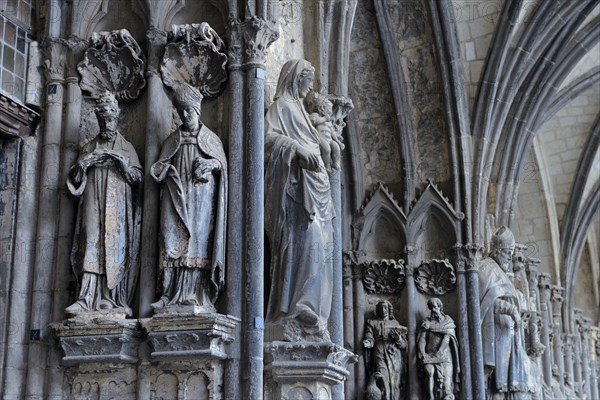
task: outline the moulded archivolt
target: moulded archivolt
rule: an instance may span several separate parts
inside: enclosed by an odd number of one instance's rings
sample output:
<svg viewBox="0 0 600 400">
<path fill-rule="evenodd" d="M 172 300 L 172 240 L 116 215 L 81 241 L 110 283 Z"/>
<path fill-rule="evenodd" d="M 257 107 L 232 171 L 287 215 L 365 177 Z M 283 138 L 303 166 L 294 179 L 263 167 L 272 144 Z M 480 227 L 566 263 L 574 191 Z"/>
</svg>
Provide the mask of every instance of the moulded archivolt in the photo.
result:
<svg viewBox="0 0 600 400">
<path fill-rule="evenodd" d="M 161 68 L 164 83 L 171 88 L 177 87 L 180 83 L 184 82 L 199 89 L 204 97 L 215 97 L 220 94 L 227 79 L 226 65 L 228 60 L 225 45 L 218 35 L 207 23 L 175 26 L 169 36 L 170 43 L 166 46 Z"/>
<path fill-rule="evenodd" d="M 125 28 L 118 31 L 94 33 L 90 41 L 90 47 L 86 51 L 83 59 L 79 64 L 77 68 L 82 78 L 80 85 L 82 89 L 90 92 L 93 97 L 98 98 L 103 92 L 108 91 L 114 94 L 119 101 L 129 101 L 137 98 L 146 83 L 144 75 L 145 65 L 141 49 L 135 40 Z"/>
</svg>

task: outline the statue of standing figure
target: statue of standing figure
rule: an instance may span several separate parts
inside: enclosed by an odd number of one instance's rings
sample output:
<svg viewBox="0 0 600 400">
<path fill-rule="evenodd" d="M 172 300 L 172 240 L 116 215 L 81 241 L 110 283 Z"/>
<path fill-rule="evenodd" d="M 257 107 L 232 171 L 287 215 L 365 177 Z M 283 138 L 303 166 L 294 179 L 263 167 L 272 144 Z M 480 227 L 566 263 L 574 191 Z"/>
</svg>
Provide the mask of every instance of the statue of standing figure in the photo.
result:
<svg viewBox="0 0 600 400">
<path fill-rule="evenodd" d="M 418 357 L 427 382 L 427 394 L 429 400 L 454 400 L 456 392 L 459 388 L 460 370 L 458 344 L 455 332 L 456 326 L 451 317 L 443 313 L 443 305 L 440 299 L 434 297 L 428 301 L 430 316 L 423 321 L 419 330 L 418 343 Z"/>
<path fill-rule="evenodd" d="M 269 107 L 265 119 L 265 203 L 269 209 L 265 214 L 265 228 L 269 239 L 271 252 L 271 287 L 266 314 L 266 320 L 270 330 L 282 332 L 277 339 L 291 341 L 330 341 L 327 325 L 332 305 L 333 268 L 332 248 L 333 236 L 332 221 L 335 215 L 328 174 L 323 160 L 320 155 L 320 137 L 310 118 L 303 101 L 314 85 L 314 67 L 306 60 L 290 60 L 283 66 L 279 79 L 274 103 Z"/>
<path fill-rule="evenodd" d="M 214 302 L 224 283 L 227 189 L 227 162 L 222 143 L 217 135 L 200 122 L 202 95 L 198 89 L 186 83 L 181 83 L 175 90 L 176 108 L 183 124 L 163 142 L 158 160 L 152 167 L 150 173 L 155 180 L 162 184 L 159 247 L 159 267 L 162 274 L 162 297 L 152 305 L 155 310 L 176 306 L 194 306 L 194 312 L 215 312 Z"/>
<path fill-rule="evenodd" d="M 521 312 L 520 297 L 509 276 L 512 269 L 512 258 L 515 247 L 515 241 L 513 233 L 507 227 L 501 226 L 493 235 L 491 243 L 491 251 L 488 257 L 481 261 L 479 267 L 479 291 L 480 295 L 483 345 L 484 357 L 484 370 L 487 382 L 487 398 L 497 398 L 499 394 L 509 397 L 519 392 L 520 398 L 525 398 L 536 390 L 535 383 L 531 381 L 531 370 L 530 361 L 527 354 Z"/>
<path fill-rule="evenodd" d="M 370 365 L 367 369 L 371 372 L 367 386 L 365 398 L 369 400 L 400 400 L 403 396 L 405 368 L 406 361 L 402 355 L 407 346 L 407 329 L 399 324 L 393 313 L 393 306 L 389 301 L 383 300 L 376 305 L 376 314 L 377 318 L 368 320 L 363 341 L 363 347 L 371 353 L 371 357 L 365 356 Z"/>
<path fill-rule="evenodd" d="M 138 193 L 138 185 L 142 182 L 143 176 L 142 168 L 134 148 L 117 130 L 118 118 L 120 110 L 117 101 L 112 93 L 106 92 L 98 99 L 95 111 L 100 129 L 100 133 L 83 147 L 76 163 L 71 169 L 67 181 L 67 187 L 72 195 L 80 198 L 71 256 L 71 262 L 76 275 L 80 278 L 77 301 L 65 310 L 68 314 L 75 315 L 91 311 L 99 311 L 107 313 L 124 313 L 131 316 L 132 312 L 129 306 L 137 282 L 141 217 L 141 199 Z"/>
</svg>

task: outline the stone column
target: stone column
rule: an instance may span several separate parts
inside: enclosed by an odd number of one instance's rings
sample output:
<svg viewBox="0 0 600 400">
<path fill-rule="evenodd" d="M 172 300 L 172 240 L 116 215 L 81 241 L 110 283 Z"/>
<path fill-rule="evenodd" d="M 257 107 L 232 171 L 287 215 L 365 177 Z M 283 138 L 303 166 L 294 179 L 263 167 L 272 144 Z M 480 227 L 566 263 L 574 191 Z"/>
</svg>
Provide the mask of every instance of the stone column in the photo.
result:
<svg viewBox="0 0 600 400">
<path fill-rule="evenodd" d="M 590 360 L 591 376 L 591 399 L 600 399 L 598 381 L 598 363 L 597 361 L 598 357 L 598 353 L 600 350 L 599 341 L 598 343 L 600 329 L 597 327 L 592 327 L 591 342 Z"/>
<path fill-rule="evenodd" d="M 329 176 L 331 192 L 336 218 L 332 221 L 333 227 L 333 247 L 325 254 L 331 254 L 333 265 L 333 277 L 332 300 L 331 311 L 328 323 L 328 328 L 330 333 L 331 341 L 339 346 L 343 347 L 344 343 L 343 332 L 343 325 L 344 321 L 343 317 L 342 262 L 342 225 L 341 174 L 339 170 L 334 170 Z M 337 400 L 344 400 L 344 384 L 340 383 L 332 388 L 332 399 Z"/>
<path fill-rule="evenodd" d="M 56 239 L 58 235 L 58 219 L 60 192 L 61 135 L 62 131 L 63 106 L 65 95 L 64 83 L 67 49 L 61 39 L 47 38 L 43 45 L 46 80 L 46 96 L 45 127 L 42 139 L 41 161 L 42 175 L 40 180 L 38 218 L 36 241 L 36 255 L 33 276 L 34 276 L 32 294 L 30 329 L 39 331 L 40 340 L 30 341 L 28 360 L 28 368 L 25 398 L 41 399 L 46 397 L 46 370 L 49 346 L 53 344 L 48 327 L 51 319 L 56 252 Z"/>
<path fill-rule="evenodd" d="M 471 353 L 471 366 L 473 397 L 475 399 L 483 399 L 486 395 L 486 385 L 484 377 L 483 352 L 481 325 L 480 298 L 479 289 L 478 265 L 481 259 L 482 255 L 483 246 L 479 244 L 468 244 L 463 247 L 463 256 L 465 260 L 467 280 L 467 296 L 469 331 L 469 338 Z"/>
<path fill-rule="evenodd" d="M 583 390 L 583 380 L 582 371 L 583 350 L 581 337 L 579 331 L 579 327 L 577 323 L 578 319 L 582 316 L 582 310 L 575 308 L 571 316 L 571 320 L 575 327 L 575 348 L 574 352 L 575 356 L 575 362 L 574 369 L 577 392 L 578 396 L 582 396 Z"/>
<path fill-rule="evenodd" d="M 343 310 L 344 330 L 343 334 L 344 338 L 344 343 L 358 354 L 359 352 L 355 344 L 355 334 L 354 330 L 355 322 L 353 313 L 354 309 L 354 302 L 353 283 L 354 273 L 353 262 L 349 254 L 350 252 L 344 252 L 343 257 L 343 302 L 344 306 Z M 352 368 L 349 378 L 344 385 L 346 398 L 356 397 L 356 387 L 355 383 L 356 373 L 356 368 Z"/>
<path fill-rule="evenodd" d="M 557 378 L 562 392 L 563 394 L 565 390 L 564 372 L 565 372 L 563 355 L 564 347 L 562 341 L 562 305 L 564 298 L 564 289 L 558 286 L 552 286 L 551 291 L 551 296 L 553 320 L 553 337 L 554 359 L 554 363 L 558 369 L 558 374 Z"/>
<path fill-rule="evenodd" d="M 355 328 L 354 343 L 356 344 L 354 349 L 360 357 L 356 365 L 355 385 L 357 393 L 356 394 L 358 400 L 363 399 L 365 386 L 367 382 L 367 375 L 365 369 L 365 359 L 364 350 L 362 347 L 362 342 L 365 331 L 365 308 L 366 304 L 365 291 L 362 279 L 363 270 L 362 269 L 363 266 L 357 262 L 353 266 L 353 276 L 354 302 L 353 306 L 354 310 L 354 321 Z"/>
<path fill-rule="evenodd" d="M 246 185 L 244 209 L 245 213 L 244 248 L 244 260 L 246 283 L 246 292 L 244 298 L 246 308 L 244 324 L 245 334 L 244 342 L 247 346 L 245 350 L 242 364 L 245 368 L 243 378 L 244 382 L 243 397 L 252 400 L 263 398 L 263 353 L 264 331 L 264 154 L 264 106 L 265 52 L 269 45 L 277 39 L 278 35 L 272 24 L 260 17 L 252 16 L 244 21 L 241 28 L 244 41 L 245 56 L 242 66 L 246 79 L 247 107 L 246 111 L 245 180 Z"/>
<path fill-rule="evenodd" d="M 552 351 L 550 343 L 551 318 L 550 303 L 551 276 L 546 273 L 541 273 L 538 279 L 540 309 L 542 321 L 541 338 L 542 343 L 545 347 L 542 357 L 544 382 L 549 389 L 552 385 Z"/>
<path fill-rule="evenodd" d="M 472 400 L 472 394 L 471 361 L 471 355 L 469 341 L 469 328 L 468 312 L 465 271 L 466 265 L 465 261 L 462 255 L 461 244 L 454 247 L 456 248 L 458 261 L 456 270 L 457 276 L 457 288 L 459 317 L 458 322 L 458 337 L 460 349 L 461 385 L 461 390 L 464 400 Z"/>
<path fill-rule="evenodd" d="M 528 295 L 530 304 L 534 311 L 540 311 L 540 296 L 538 284 L 539 282 L 539 265 L 541 264 L 541 260 L 532 258 L 528 258 L 526 261 L 525 266 L 528 278 L 529 286 L 529 293 L 524 295 Z"/>
<path fill-rule="evenodd" d="M 158 159 L 161 143 L 170 132 L 171 114 L 172 107 L 164 88 L 159 68 L 167 38 L 167 33 L 156 28 L 152 28 L 146 32 L 148 57 L 146 65 L 147 95 L 147 106 L 145 148 L 144 161 L 144 187 L 141 247 L 138 296 L 139 302 L 138 318 L 150 317 L 153 312 L 151 305 L 156 298 L 158 232 L 160 213 L 160 187 L 150 175 L 150 168 Z M 138 398 L 148 398 L 150 394 L 151 378 L 148 371 L 151 364 L 148 346 L 140 346 L 140 365 L 138 369 Z"/>
<path fill-rule="evenodd" d="M 240 23 L 232 20 L 227 27 L 228 49 L 229 91 L 230 95 L 228 157 L 229 177 L 227 240 L 226 303 L 226 313 L 242 320 L 243 304 L 241 300 L 243 296 L 243 250 L 242 246 L 244 238 L 243 225 L 244 195 L 244 178 L 243 174 L 244 156 L 244 125 L 245 119 L 244 74 L 241 68 L 243 42 L 240 30 Z M 233 340 L 229 346 L 229 356 L 225 363 L 225 374 L 226 378 L 224 390 L 225 398 L 230 399 L 242 398 L 240 374 L 241 368 L 240 359 L 242 352 L 240 324 L 233 333 Z"/>
<path fill-rule="evenodd" d="M 565 385 L 571 386 L 569 387 L 574 390 L 575 386 L 574 380 L 573 349 L 573 341 L 572 335 L 566 333 L 562 333 L 562 338 L 564 349 L 564 355 L 565 381 Z"/>
<path fill-rule="evenodd" d="M 583 389 L 581 394 L 587 396 L 587 399 L 591 399 L 592 393 L 591 382 L 592 374 L 590 366 L 590 351 L 591 353 L 590 344 L 591 326 L 592 322 L 591 319 L 584 317 L 580 317 L 577 322 L 579 326 L 582 344 L 582 376 L 584 384 L 582 389 Z"/>
<path fill-rule="evenodd" d="M 408 371 L 409 393 L 408 399 L 415 400 L 420 399 L 420 387 L 416 368 L 410 368 L 417 365 L 416 330 L 416 313 L 414 301 L 416 290 L 414 279 L 414 271 L 416 267 L 417 246 L 408 244 L 405 249 L 407 262 L 405 269 L 406 273 L 405 288 L 407 295 L 407 322 L 408 360 Z"/>
<path fill-rule="evenodd" d="M 69 286 L 73 280 L 70 258 L 70 254 L 73 237 L 74 223 L 77 204 L 68 196 L 64 186 L 70 169 L 75 163 L 77 159 L 80 139 L 79 137 L 81 117 L 82 94 L 79 84 L 79 74 L 77 70 L 77 65 L 83 57 L 84 52 L 88 47 L 88 41 L 72 36 L 65 42 L 68 47 L 67 59 L 68 63 L 66 82 L 65 106 L 62 148 L 62 160 L 60 170 L 61 193 L 60 200 L 57 254 L 56 259 L 55 292 L 53 302 L 53 314 L 52 321 L 58 321 L 65 317 L 64 308 L 69 305 Z M 54 346 L 51 350 L 50 355 L 49 389 L 48 396 L 61 396 L 63 388 L 63 368 L 59 365 L 62 356 L 58 347 Z"/>
<path fill-rule="evenodd" d="M 159 186 L 150 174 L 151 167 L 158 159 L 161 144 L 171 130 L 171 114 L 172 107 L 164 88 L 159 68 L 167 38 L 166 32 L 152 27 L 146 34 L 148 49 L 147 72 L 147 112 L 145 152 L 144 161 L 144 195 L 143 202 L 142 241 L 140 260 L 139 301 L 139 318 L 148 317 L 152 315 L 151 303 L 155 301 L 157 264 L 158 232 L 160 206 L 159 197 L 160 191 Z"/>
</svg>

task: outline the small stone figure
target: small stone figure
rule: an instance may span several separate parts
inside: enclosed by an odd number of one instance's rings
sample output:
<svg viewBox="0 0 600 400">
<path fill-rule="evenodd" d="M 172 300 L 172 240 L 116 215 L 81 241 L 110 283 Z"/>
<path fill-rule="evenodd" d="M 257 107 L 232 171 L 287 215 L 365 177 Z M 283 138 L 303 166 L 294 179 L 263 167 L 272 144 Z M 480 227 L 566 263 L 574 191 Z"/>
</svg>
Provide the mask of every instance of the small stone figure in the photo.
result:
<svg viewBox="0 0 600 400">
<path fill-rule="evenodd" d="M 72 196 L 80 197 L 71 257 L 71 262 L 76 275 L 80 277 L 78 298 L 76 302 L 64 310 L 69 314 L 78 314 L 88 311 L 99 311 L 107 313 L 124 313 L 131 316 L 130 302 L 136 285 L 139 254 L 139 244 L 141 220 L 141 200 L 137 193 L 138 185 L 142 182 L 143 176 L 142 168 L 134 148 L 117 130 L 119 110 L 118 102 L 111 93 L 105 92 L 99 99 L 95 111 L 100 128 L 100 133 L 84 146 L 75 165 L 70 169 L 67 186 Z"/>
<path fill-rule="evenodd" d="M 440 299 L 434 297 L 427 302 L 431 315 L 423 321 L 420 328 L 418 340 L 418 356 L 427 380 L 427 392 L 429 400 L 453 400 L 459 387 L 460 371 L 458 344 L 455 333 L 455 324 L 451 317 L 443 313 L 443 305 Z"/>
<path fill-rule="evenodd" d="M 519 295 L 507 273 L 511 271 L 512 257 L 515 246 L 515 241 L 512 233 L 507 227 L 501 226 L 492 237 L 491 250 L 489 257 L 482 260 L 479 267 L 479 282 L 484 360 L 484 370 L 487 383 L 487 398 L 497 398 L 496 394 L 510 394 L 519 393 L 524 397 L 536 390 L 535 385 L 530 378 L 531 369 L 525 346 L 523 324 L 520 312 Z"/>
<path fill-rule="evenodd" d="M 150 173 L 157 182 L 162 183 L 161 203 L 159 268 L 162 272 L 162 297 L 152 305 L 155 310 L 171 306 L 194 306 L 194 312 L 215 312 L 214 301 L 224 282 L 226 209 L 227 199 L 227 163 L 222 143 L 216 134 L 200 122 L 202 94 L 194 86 L 184 83 L 175 89 L 176 108 L 183 124 L 163 142 L 159 159 L 152 167 Z"/>
<path fill-rule="evenodd" d="M 332 169 L 340 170 L 340 153 L 345 147 L 338 136 L 332 122 L 333 112 L 333 104 L 325 95 L 312 91 L 307 95 L 306 102 L 307 106 L 310 113 L 309 117 L 312 123 L 316 128 L 319 133 L 319 144 L 321 156 L 328 172 L 331 173 Z"/>
<path fill-rule="evenodd" d="M 335 215 L 328 174 L 319 152 L 319 135 L 310 120 L 303 101 L 312 88 L 314 80 L 314 67 L 306 60 L 290 60 L 283 66 L 279 79 L 274 103 L 269 107 L 265 119 L 265 203 L 268 209 L 265 215 L 265 229 L 269 238 L 271 253 L 271 287 L 266 313 L 266 322 L 270 332 L 278 332 L 272 340 L 325 342 L 330 340 L 327 324 L 331 310 L 333 277 L 333 260 L 331 256 L 331 245 L 333 241 L 333 228 L 332 221 Z"/>
<path fill-rule="evenodd" d="M 366 357 L 371 364 L 368 369 L 371 373 L 368 382 L 365 399 L 370 400 L 398 400 L 403 398 L 402 392 L 404 387 L 405 363 L 403 352 L 407 345 L 406 337 L 407 329 L 399 324 L 393 315 L 393 307 L 390 302 L 383 300 L 376 305 L 376 319 L 368 320 L 362 347 L 372 352 L 371 357 Z"/>
</svg>

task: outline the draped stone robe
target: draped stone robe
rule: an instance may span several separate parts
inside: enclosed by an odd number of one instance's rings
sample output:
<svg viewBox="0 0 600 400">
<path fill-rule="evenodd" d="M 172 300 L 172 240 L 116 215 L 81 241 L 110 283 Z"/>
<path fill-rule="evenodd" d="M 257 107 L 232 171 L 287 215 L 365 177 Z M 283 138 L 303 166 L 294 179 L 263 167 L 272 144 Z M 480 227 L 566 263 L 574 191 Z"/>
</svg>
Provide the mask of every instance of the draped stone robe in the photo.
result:
<svg viewBox="0 0 600 400">
<path fill-rule="evenodd" d="M 225 246 L 227 203 L 227 162 L 221 141 L 215 133 L 203 125 L 196 136 L 184 136 L 179 128 L 164 141 L 158 161 L 151 167 L 151 175 L 158 183 L 164 183 L 161 193 L 160 249 L 159 262 L 159 269 L 173 269 L 175 276 L 167 271 L 163 278 L 163 294 L 167 294 L 170 300 L 169 304 L 181 303 L 191 296 L 200 296 L 198 303 L 212 308 L 205 297 L 212 288 L 212 301 L 224 284 Z M 208 176 L 208 182 L 197 183 L 193 182 L 193 163 L 196 158 L 217 160 L 221 169 Z M 201 279 L 195 272 L 186 277 L 182 271 L 176 272 L 181 268 L 189 268 L 209 271 L 209 282 L 194 282 Z M 201 287 L 200 293 L 196 293 L 198 283 Z"/>
<path fill-rule="evenodd" d="M 95 274 L 95 278 L 83 280 L 79 299 L 86 302 L 85 307 L 96 310 L 101 299 L 110 301 L 113 307 L 126 307 L 131 300 L 136 285 L 139 256 L 141 217 L 141 204 L 140 189 L 137 185 L 143 178 L 142 168 L 133 146 L 117 131 L 115 139 L 111 142 L 103 142 L 99 135 L 83 147 L 78 162 L 93 152 L 104 154 L 116 153 L 128 161 L 133 181 L 129 182 L 118 169 L 115 161 L 105 161 L 90 166 L 79 184 L 74 182 L 70 173 L 66 185 L 73 196 L 80 197 L 71 256 L 71 263 L 76 276 L 86 273 Z"/>
<path fill-rule="evenodd" d="M 271 265 L 270 274 L 271 286 L 266 315 L 267 323 L 274 323 L 295 318 L 302 311 L 308 309 L 318 316 L 318 324 L 324 332 L 331 308 L 333 271 L 333 249 L 332 220 L 335 216 L 327 172 L 321 158 L 319 157 L 320 171 L 311 171 L 301 168 L 296 162 L 296 149 L 300 146 L 319 156 L 319 135 L 311 123 L 298 91 L 298 82 L 301 72 L 309 63 L 298 59 L 296 63 L 286 64 L 280 78 L 275 101 L 268 110 L 265 120 L 265 227 L 269 240 L 271 252 Z M 328 339 L 326 334 L 322 339 Z"/>
<path fill-rule="evenodd" d="M 492 258 L 482 260 L 479 272 L 479 278 L 483 345 L 484 349 L 484 366 L 494 368 L 492 384 L 498 392 L 534 392 L 536 388 L 529 376 L 530 367 L 524 341 L 523 327 L 517 328 L 508 312 L 501 310 L 515 307 L 520 311 L 519 296 L 508 276 Z"/>
</svg>

